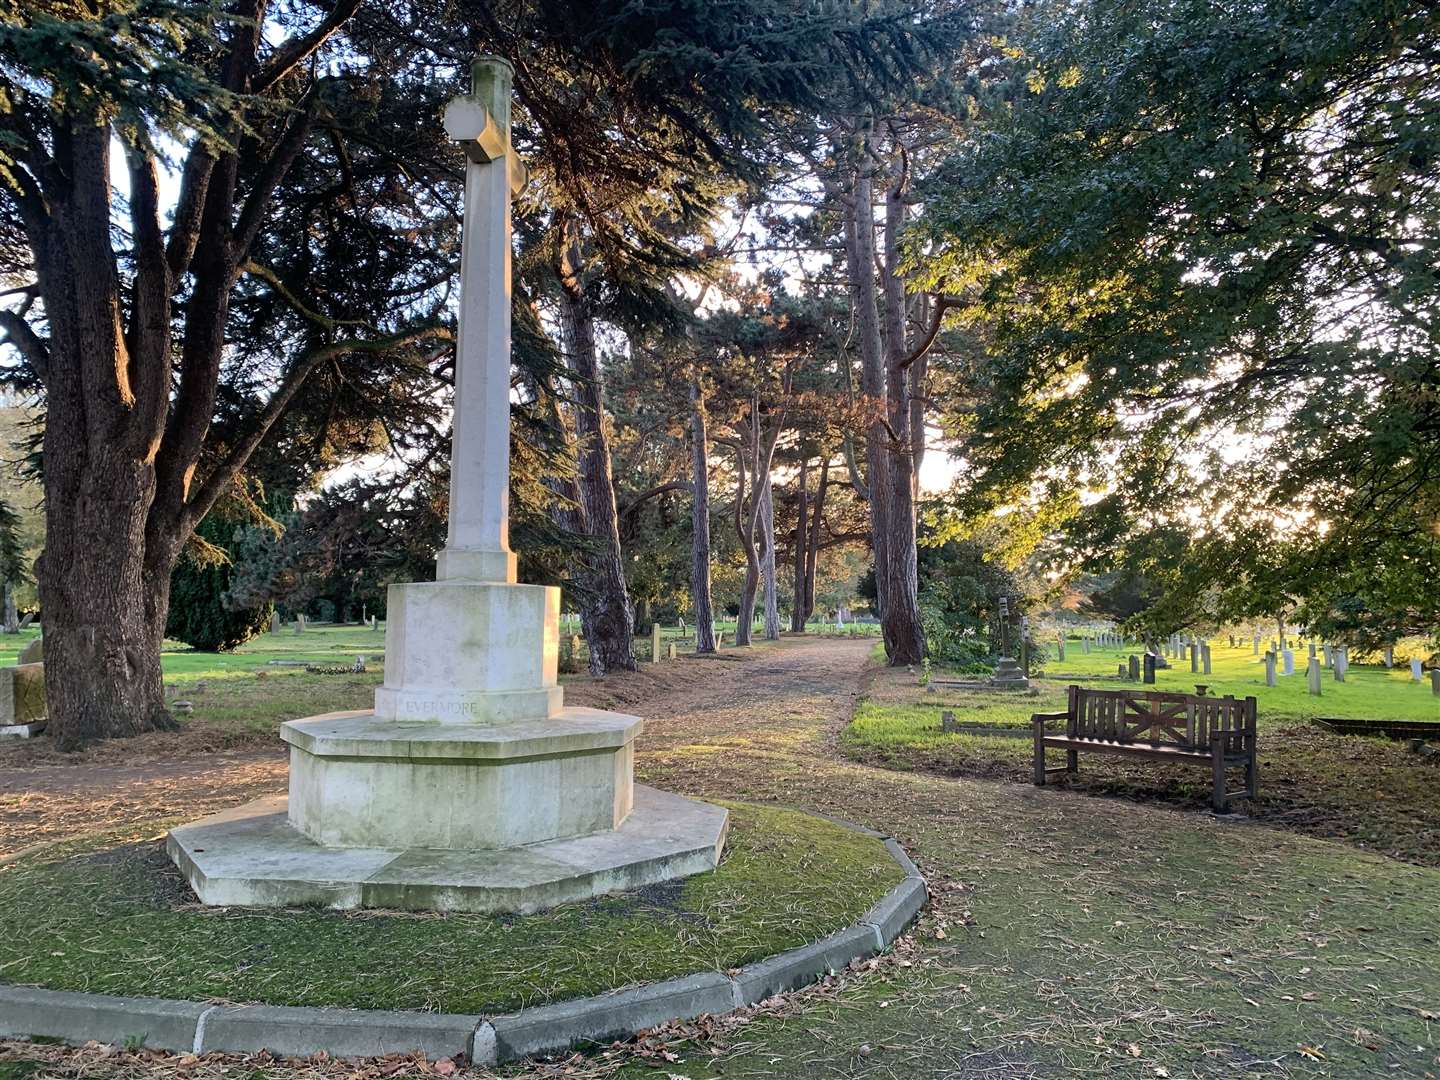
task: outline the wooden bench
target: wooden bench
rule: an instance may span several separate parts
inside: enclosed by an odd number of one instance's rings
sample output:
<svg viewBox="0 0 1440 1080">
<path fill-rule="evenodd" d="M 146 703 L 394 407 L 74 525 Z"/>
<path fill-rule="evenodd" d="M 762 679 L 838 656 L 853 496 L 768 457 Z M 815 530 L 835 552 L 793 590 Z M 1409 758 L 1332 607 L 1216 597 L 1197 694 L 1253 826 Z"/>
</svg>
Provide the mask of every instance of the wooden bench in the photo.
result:
<svg viewBox="0 0 1440 1080">
<path fill-rule="evenodd" d="M 1256 698 L 1198 696 L 1173 693 L 1090 689 L 1073 685 L 1068 688 L 1066 712 L 1034 714 L 1034 784 L 1043 787 L 1051 776 L 1077 773 L 1079 752 L 1094 752 L 1211 767 L 1213 779 L 1212 805 L 1216 812 L 1227 812 L 1231 799 L 1256 797 L 1258 786 L 1256 754 Z M 1226 769 L 1234 766 L 1245 767 L 1245 787 L 1241 792 L 1226 791 Z M 1066 751 L 1066 766 L 1047 767 L 1044 754 L 1048 748 Z M 1065 720 L 1064 733 L 1045 731 L 1046 722 Z"/>
</svg>

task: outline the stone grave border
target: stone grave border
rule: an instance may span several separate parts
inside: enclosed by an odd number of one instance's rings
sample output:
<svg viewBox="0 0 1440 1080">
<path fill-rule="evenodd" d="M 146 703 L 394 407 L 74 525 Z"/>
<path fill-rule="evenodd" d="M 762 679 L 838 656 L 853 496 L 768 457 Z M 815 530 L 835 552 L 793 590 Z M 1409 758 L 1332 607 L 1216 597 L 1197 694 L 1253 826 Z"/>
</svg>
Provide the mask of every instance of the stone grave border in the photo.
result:
<svg viewBox="0 0 1440 1080">
<path fill-rule="evenodd" d="M 796 990 L 884 950 L 911 924 L 928 900 L 927 884 L 916 866 L 893 836 L 825 815 L 815 815 L 879 840 L 907 876 L 855 923 L 816 942 L 757 961 L 730 973 L 704 972 L 495 1016 L 317 1007 L 218 1004 L 158 998 L 129 997 L 0 985 L 0 1037 L 48 1037 L 74 1044 L 94 1042 L 194 1054 L 216 1052 L 253 1053 L 265 1050 L 278 1056 L 307 1057 L 323 1051 L 338 1059 L 422 1052 L 429 1060 L 465 1054 L 473 1064 L 484 1066 L 566 1051 L 580 1045 L 624 1038 L 666 1022 L 727 1013 L 758 1003 L 778 993 Z"/>
</svg>

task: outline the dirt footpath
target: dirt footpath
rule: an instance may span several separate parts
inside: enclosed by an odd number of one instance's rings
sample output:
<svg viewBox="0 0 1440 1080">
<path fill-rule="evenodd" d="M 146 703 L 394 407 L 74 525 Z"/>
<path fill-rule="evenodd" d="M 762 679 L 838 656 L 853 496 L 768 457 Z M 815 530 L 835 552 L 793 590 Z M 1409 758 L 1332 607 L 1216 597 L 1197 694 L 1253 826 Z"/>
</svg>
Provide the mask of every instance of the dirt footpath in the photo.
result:
<svg viewBox="0 0 1440 1080">
<path fill-rule="evenodd" d="M 195 753 L 192 739 L 156 734 L 74 755 L 14 753 L 0 772 L 0 856 L 60 838 L 142 822 L 195 817 L 285 789 L 288 761 L 279 738 L 239 751 Z M 780 736 L 804 711 L 804 699 L 820 696 L 848 717 L 859 681 L 859 672 L 870 641 L 791 639 L 747 653 L 729 652 L 713 659 L 685 659 L 598 681 L 583 678 L 565 683 L 567 703 L 636 712 L 648 721 L 641 743 L 642 756 L 679 744 L 744 737 L 747 742 Z M 126 764 L 127 747 L 137 760 Z M 167 753 L 167 737 L 176 751 Z"/>
</svg>

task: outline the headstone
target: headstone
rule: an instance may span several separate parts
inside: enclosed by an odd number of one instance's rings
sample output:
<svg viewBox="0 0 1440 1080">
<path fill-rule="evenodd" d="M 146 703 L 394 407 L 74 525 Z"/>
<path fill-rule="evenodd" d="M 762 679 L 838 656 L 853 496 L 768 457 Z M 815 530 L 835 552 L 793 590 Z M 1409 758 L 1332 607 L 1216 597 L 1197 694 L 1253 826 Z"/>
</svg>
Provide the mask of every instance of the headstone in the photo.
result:
<svg viewBox="0 0 1440 1080">
<path fill-rule="evenodd" d="M 1431 669 L 1431 675 L 1432 693 L 1436 696 L 1440 696 L 1440 667 Z"/>
<path fill-rule="evenodd" d="M 675 641 L 668 642 L 667 659 L 674 660 L 677 658 L 677 645 Z"/>
<path fill-rule="evenodd" d="M 356 657 L 351 669 L 353 673 L 367 673 L 367 661 L 365 656 L 360 655 Z"/>
<path fill-rule="evenodd" d="M 1333 677 L 1336 682 L 1344 682 L 1346 677 L 1346 671 L 1343 663 L 1339 662 L 1338 654 L 1332 654 L 1332 671 Z"/>
<path fill-rule="evenodd" d="M 17 661 L 18 665 L 41 663 L 43 659 L 43 647 L 44 637 L 31 640 L 20 652 Z"/>
<path fill-rule="evenodd" d="M 1312 640 L 1308 645 L 1308 652 L 1309 658 L 1316 658 L 1317 654 L 1317 646 Z"/>
<path fill-rule="evenodd" d="M 1236 646 L 1236 642 L 1234 634 L 1228 635 L 1229 648 L 1234 649 Z"/>
<path fill-rule="evenodd" d="M 1062 633 L 1058 640 L 1058 648 L 1057 659 L 1061 662 L 1065 662 L 1065 639 Z"/>
<path fill-rule="evenodd" d="M 952 734 L 960 731 L 959 723 L 954 712 L 946 710 L 942 712 L 941 723 L 941 727 L 942 733 Z"/>
<path fill-rule="evenodd" d="M 35 662 L 0 668 L 0 736 L 26 738 L 39 734 L 44 729 L 46 718 L 46 701 L 43 663 Z"/>
<path fill-rule="evenodd" d="M 1141 668 L 1139 656 L 1131 654 L 1128 659 L 1128 665 L 1127 676 L 1130 681 L 1139 681 L 1141 677 Z"/>
<path fill-rule="evenodd" d="M 1328 644 L 1322 644 L 1323 666 L 1328 667 L 1333 667 L 1333 655 L 1331 646 Z"/>
<path fill-rule="evenodd" d="M 1255 635 L 1253 639 L 1252 655 L 1259 656 L 1259 651 L 1260 639 L 1259 635 Z"/>
<path fill-rule="evenodd" d="M 1201 647 L 1201 654 L 1203 674 L 1208 675 L 1212 674 L 1212 666 L 1211 649 L 1208 642 L 1202 642 Z"/>
<path fill-rule="evenodd" d="M 1388 669 L 1393 669 L 1394 665 L 1394 648 L 1390 645 L 1386 645 L 1383 651 L 1383 658 L 1384 666 Z"/>
<path fill-rule="evenodd" d="M 1289 648 L 1284 648 L 1281 653 L 1283 666 L 1282 674 L 1289 677 L 1295 673 L 1295 658 L 1294 651 Z"/>
<path fill-rule="evenodd" d="M 1343 646 L 1338 649 L 1336 659 L 1343 673 L 1348 675 L 1348 646 Z"/>
<path fill-rule="evenodd" d="M 1091 651 L 1091 646 L 1090 637 L 1087 635 L 1081 639 L 1083 653 L 1088 656 Z"/>
<path fill-rule="evenodd" d="M 378 616 L 372 614 L 369 618 L 370 628 L 373 631 L 379 631 Z"/>
<path fill-rule="evenodd" d="M 272 611 L 269 632 L 272 634 L 278 634 L 281 632 L 282 622 L 278 611 Z"/>
<path fill-rule="evenodd" d="M 652 663 L 661 663 L 662 655 L 661 627 L 659 621 L 652 622 L 651 645 Z"/>
<path fill-rule="evenodd" d="M 1128 678 L 1128 666 L 1124 663 L 1117 664 L 1117 675 L 1121 680 Z"/>
<path fill-rule="evenodd" d="M 1265 655 L 1265 677 L 1267 687 L 1273 687 L 1277 685 L 1276 680 L 1276 654 L 1272 651 L 1267 651 Z"/>
<path fill-rule="evenodd" d="M 1199 646 L 1192 640 L 1189 646 L 1190 658 L 1190 669 L 1192 673 L 1198 673 L 1200 669 L 1199 662 Z"/>
<path fill-rule="evenodd" d="M 1144 657 L 1143 678 L 1144 683 L 1153 685 L 1156 681 L 1156 665 L 1157 655 L 1147 652 Z"/>
<path fill-rule="evenodd" d="M 300 635 L 304 630 L 303 616 L 297 616 L 293 628 L 294 635 Z"/>
<path fill-rule="evenodd" d="M 1422 682 L 1422 672 L 1423 668 L 1421 659 L 1412 657 L 1409 661 L 1412 682 Z"/>
<path fill-rule="evenodd" d="M 1321 668 L 1317 657 L 1312 654 L 1308 659 L 1307 666 L 1307 678 L 1308 690 L 1311 695 L 1320 696 L 1322 692 L 1321 687 Z"/>
</svg>

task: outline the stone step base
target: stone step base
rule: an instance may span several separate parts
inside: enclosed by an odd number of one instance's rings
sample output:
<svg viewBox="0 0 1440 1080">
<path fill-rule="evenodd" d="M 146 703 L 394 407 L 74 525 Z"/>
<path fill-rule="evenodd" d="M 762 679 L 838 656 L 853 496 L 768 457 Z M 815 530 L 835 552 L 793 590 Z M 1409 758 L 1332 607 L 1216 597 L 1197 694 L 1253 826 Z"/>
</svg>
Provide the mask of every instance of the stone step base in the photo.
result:
<svg viewBox="0 0 1440 1080">
<path fill-rule="evenodd" d="M 509 849 L 478 851 L 400 850 L 322 847 L 288 824 L 286 796 L 267 797 L 174 829 L 167 838 L 167 850 L 203 903 L 212 906 L 320 906 L 338 909 L 367 908 L 476 912 L 532 912 L 563 903 L 626 890 L 715 869 L 729 827 L 726 809 L 636 784 L 634 810 L 619 829 Z"/>
</svg>

